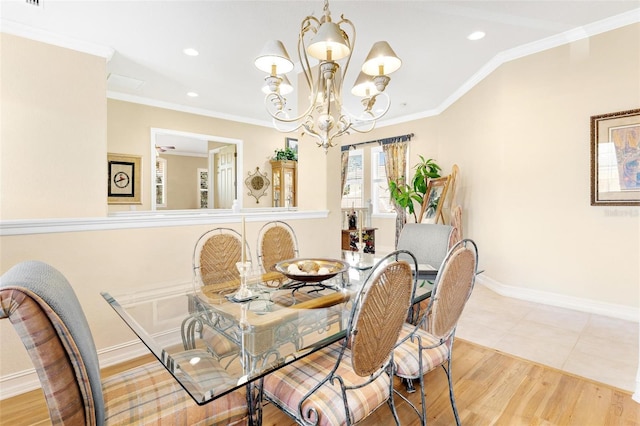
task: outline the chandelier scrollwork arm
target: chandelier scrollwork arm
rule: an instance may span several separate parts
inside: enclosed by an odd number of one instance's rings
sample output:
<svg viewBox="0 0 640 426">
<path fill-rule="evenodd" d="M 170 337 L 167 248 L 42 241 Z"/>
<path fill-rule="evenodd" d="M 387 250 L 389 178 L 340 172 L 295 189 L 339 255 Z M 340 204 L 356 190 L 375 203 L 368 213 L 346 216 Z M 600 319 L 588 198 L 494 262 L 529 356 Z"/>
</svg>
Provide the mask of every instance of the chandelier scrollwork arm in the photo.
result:
<svg viewBox="0 0 640 426">
<path fill-rule="evenodd" d="M 298 115 L 290 117 L 286 109 L 287 104 L 282 75 L 293 70 L 293 65 L 281 41 L 269 41 L 256 60 L 256 66 L 269 74 L 265 79 L 265 107 L 273 119 L 274 127 L 280 131 L 291 132 L 303 128 L 303 135 L 308 134 L 317 139 L 317 144 L 325 150 L 335 145 L 334 140 L 352 130 L 362 133 L 370 131 L 375 127 L 375 122 L 389 111 L 390 99 L 384 91 L 391 79 L 387 76 L 400 67 L 401 63 L 386 41 L 375 43 L 363 65 L 361 71 L 351 92 L 355 95 L 361 97 L 362 111 L 359 115 L 352 114 L 344 108 L 342 88 L 351 60 L 356 38 L 356 29 L 352 22 L 341 14 L 339 22 L 332 22 L 328 1 L 325 0 L 322 18 L 309 15 L 302 20 L 298 37 L 298 57 L 310 95 L 308 106 Z M 386 102 L 382 112 L 374 113 L 373 109 L 379 95 L 384 93 Z M 294 125 L 282 127 L 277 123 L 292 124 Z M 317 64 L 312 64 L 310 57 L 317 60 Z"/>
</svg>

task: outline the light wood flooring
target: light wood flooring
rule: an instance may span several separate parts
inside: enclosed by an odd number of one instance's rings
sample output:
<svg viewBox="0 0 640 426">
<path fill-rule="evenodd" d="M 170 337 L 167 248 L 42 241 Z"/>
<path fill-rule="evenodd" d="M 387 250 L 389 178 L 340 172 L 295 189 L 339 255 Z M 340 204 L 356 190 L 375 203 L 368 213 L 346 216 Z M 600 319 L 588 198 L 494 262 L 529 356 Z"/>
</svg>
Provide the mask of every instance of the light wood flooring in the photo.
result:
<svg viewBox="0 0 640 426">
<path fill-rule="evenodd" d="M 631 393 L 485 347 L 457 338 L 454 349 L 454 384 L 459 411 L 463 425 L 574 425 L 578 426 L 623 425 L 640 425 L 640 405 L 631 399 Z M 38 390 L 0 401 L 0 425 L 50 425 L 42 392 Z M 429 425 L 448 425 L 455 424 L 448 396 L 446 376 L 441 368 L 426 375 Z M 263 425 L 287 426 L 296 424 L 269 403 L 264 408 Z M 383 406 L 361 424 L 370 426 L 391 424 L 392 420 L 387 406 Z M 397 407 L 403 425 L 419 425 L 417 417 L 405 402 L 398 402 Z M 153 359 L 147 357 L 103 370 L 105 376 Z M 419 401 L 419 391 L 410 395 L 412 401 Z M 404 393 L 404 386 L 398 381 L 395 386 Z"/>
</svg>

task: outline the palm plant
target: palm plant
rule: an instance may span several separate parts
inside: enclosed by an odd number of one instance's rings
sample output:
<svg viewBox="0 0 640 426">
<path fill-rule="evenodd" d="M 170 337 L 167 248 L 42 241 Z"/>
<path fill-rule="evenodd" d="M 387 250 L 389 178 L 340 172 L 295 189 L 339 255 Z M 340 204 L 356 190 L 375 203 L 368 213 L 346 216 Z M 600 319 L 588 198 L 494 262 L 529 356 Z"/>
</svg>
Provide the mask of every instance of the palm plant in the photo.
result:
<svg viewBox="0 0 640 426">
<path fill-rule="evenodd" d="M 420 223 L 428 206 L 427 192 L 429 179 L 440 178 L 441 167 L 432 159 L 426 159 L 419 154 L 420 162 L 414 166 L 415 172 L 410 185 L 401 181 L 389 181 L 389 189 L 392 197 L 399 206 L 406 209 L 413 216 L 416 223 Z M 415 204 L 420 206 L 419 214 L 416 214 L 416 209 Z"/>
</svg>

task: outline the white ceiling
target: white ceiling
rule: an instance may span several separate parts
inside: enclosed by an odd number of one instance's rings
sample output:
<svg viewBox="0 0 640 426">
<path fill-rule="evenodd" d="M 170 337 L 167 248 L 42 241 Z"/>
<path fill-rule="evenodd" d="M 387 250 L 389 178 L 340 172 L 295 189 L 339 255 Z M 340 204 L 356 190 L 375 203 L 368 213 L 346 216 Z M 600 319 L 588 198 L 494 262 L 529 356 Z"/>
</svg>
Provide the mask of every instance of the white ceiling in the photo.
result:
<svg viewBox="0 0 640 426">
<path fill-rule="evenodd" d="M 293 60 L 297 50 L 297 33 L 301 20 L 310 13 L 320 17 L 323 6 L 322 0 L 274 1 L 73 1 L 41 0 L 41 7 L 29 6 L 25 0 L 1 0 L 0 14 L 2 31 L 110 57 L 106 73 L 141 81 L 140 87 L 127 88 L 111 79 L 108 84 L 108 97 L 128 100 L 261 124 L 269 124 L 260 89 L 264 75 L 252 64 L 267 39 L 283 40 Z M 354 54 L 345 83 L 349 90 L 372 43 L 386 39 L 403 62 L 402 68 L 394 74 L 387 90 L 393 102 L 385 120 L 389 123 L 431 115 L 441 111 L 500 64 L 518 57 L 635 22 L 640 22 L 640 0 L 570 1 L 400 1 L 350 1 L 332 0 L 329 5 L 335 22 L 343 14 L 355 24 L 357 33 Z M 465 38 L 476 29 L 487 33 L 483 40 L 472 42 Z M 182 50 L 191 46 L 201 53 L 196 57 L 185 56 Z M 197 99 L 186 96 L 188 91 L 198 92 Z"/>
</svg>

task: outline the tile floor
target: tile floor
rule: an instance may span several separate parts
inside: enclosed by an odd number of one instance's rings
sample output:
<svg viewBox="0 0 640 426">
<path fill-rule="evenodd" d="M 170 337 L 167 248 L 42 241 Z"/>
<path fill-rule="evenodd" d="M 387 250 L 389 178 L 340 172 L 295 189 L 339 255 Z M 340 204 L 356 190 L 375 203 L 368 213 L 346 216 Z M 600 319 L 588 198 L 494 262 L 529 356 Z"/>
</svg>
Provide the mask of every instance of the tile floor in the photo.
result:
<svg viewBox="0 0 640 426">
<path fill-rule="evenodd" d="M 634 391 L 639 360 L 639 323 L 519 300 L 502 296 L 482 285 L 477 284 L 459 322 L 456 336 L 469 341 L 604 383 L 632 392 Z"/>
</svg>

